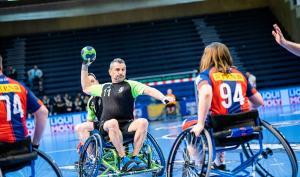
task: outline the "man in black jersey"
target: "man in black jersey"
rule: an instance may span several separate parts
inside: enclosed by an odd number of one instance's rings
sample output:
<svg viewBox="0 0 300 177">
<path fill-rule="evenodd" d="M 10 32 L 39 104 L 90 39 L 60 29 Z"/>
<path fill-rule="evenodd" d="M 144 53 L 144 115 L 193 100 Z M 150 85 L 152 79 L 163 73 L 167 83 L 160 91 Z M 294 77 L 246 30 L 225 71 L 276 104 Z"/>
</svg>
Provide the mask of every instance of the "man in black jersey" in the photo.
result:
<svg viewBox="0 0 300 177">
<path fill-rule="evenodd" d="M 121 159 L 121 167 L 123 171 L 137 170 L 146 168 L 146 164 L 137 156 L 142 146 L 147 134 L 148 122 L 145 118 L 134 119 L 133 113 L 134 109 L 134 101 L 137 96 L 144 94 L 151 96 L 165 103 L 174 101 L 174 98 L 164 96 L 161 92 L 154 88 L 148 86 L 136 81 L 126 80 L 126 66 L 124 60 L 119 58 L 116 58 L 110 63 L 109 74 L 111 78 L 111 83 L 91 85 L 88 80 L 88 67 L 91 63 L 83 63 L 81 71 L 81 83 L 83 91 L 84 92 L 89 95 L 96 96 L 101 96 L 103 103 L 103 109 L 100 121 L 100 132 L 104 134 L 108 134 L 110 140 L 116 149 Z M 123 137 L 131 133 L 134 133 L 134 148 L 132 156 L 132 159 L 126 156 L 123 144 Z"/>
</svg>

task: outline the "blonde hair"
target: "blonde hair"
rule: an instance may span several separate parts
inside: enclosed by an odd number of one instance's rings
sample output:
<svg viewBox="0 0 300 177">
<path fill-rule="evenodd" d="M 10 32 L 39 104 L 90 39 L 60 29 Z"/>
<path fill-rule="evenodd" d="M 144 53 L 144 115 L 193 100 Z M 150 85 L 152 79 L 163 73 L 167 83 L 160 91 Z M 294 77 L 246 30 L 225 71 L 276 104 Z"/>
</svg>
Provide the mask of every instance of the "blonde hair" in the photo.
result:
<svg viewBox="0 0 300 177">
<path fill-rule="evenodd" d="M 233 61 L 231 55 L 227 46 L 221 43 L 217 42 L 214 42 L 209 45 L 205 47 L 204 52 L 201 59 L 200 64 L 200 72 L 202 72 L 207 69 L 211 67 L 215 67 L 217 71 L 218 72 L 227 73 L 229 72 L 229 68 L 233 66 Z"/>
</svg>

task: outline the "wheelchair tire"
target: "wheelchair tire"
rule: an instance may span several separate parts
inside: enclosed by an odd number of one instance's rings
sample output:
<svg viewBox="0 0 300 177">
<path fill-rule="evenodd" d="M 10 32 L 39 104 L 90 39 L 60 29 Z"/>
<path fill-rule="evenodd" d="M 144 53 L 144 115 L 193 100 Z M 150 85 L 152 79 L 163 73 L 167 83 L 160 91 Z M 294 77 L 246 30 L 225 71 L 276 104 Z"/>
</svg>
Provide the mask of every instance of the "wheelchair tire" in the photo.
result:
<svg viewBox="0 0 300 177">
<path fill-rule="evenodd" d="M 102 155 L 102 141 L 100 136 L 96 134 L 94 134 L 87 139 L 83 147 L 83 150 L 80 155 L 79 162 L 79 177 L 95 177 L 98 175 L 98 171 L 100 166 Z"/>
<path fill-rule="evenodd" d="M 164 174 L 166 165 L 165 163 L 165 159 L 162 151 L 160 147 L 156 141 L 151 134 L 147 133 L 147 139 L 151 142 L 147 144 L 150 144 L 151 143 L 157 154 L 160 161 L 159 162 L 159 163 L 163 168 L 158 172 L 153 175 L 158 176 L 162 176 Z"/>
<path fill-rule="evenodd" d="M 43 152 L 38 149 L 33 148 L 33 151 L 36 151 L 38 156 L 37 155 L 37 159 L 32 162 L 35 163 L 28 166 L 25 166 L 25 167 L 17 171 L 4 174 L 5 177 L 22 177 L 26 176 L 45 177 L 62 177 L 62 174 L 60 170 L 54 160 L 53 160 L 47 155 Z M 33 164 L 34 168 L 34 171 L 32 171 L 31 167 Z"/>
<path fill-rule="evenodd" d="M 255 166 L 258 176 L 276 176 L 284 174 L 284 176 L 297 177 L 298 170 L 298 166 L 296 157 L 293 150 L 287 141 L 279 131 L 271 125 L 265 121 L 261 120 L 262 125 L 264 129 L 263 130 L 263 146 L 265 157 L 258 161 Z M 250 158 L 255 152 L 254 145 L 250 142 L 241 145 L 246 158 Z M 278 153 L 278 159 L 276 158 Z M 274 142 L 269 141 L 273 140 Z"/>
<path fill-rule="evenodd" d="M 180 176 L 184 177 L 189 176 L 203 176 L 208 177 L 209 175 L 212 160 L 213 150 L 211 137 L 208 131 L 205 128 L 197 139 L 190 131 L 192 129 L 188 129 L 179 134 L 179 135 L 176 139 L 173 145 L 170 153 L 168 158 L 167 169 L 167 177 L 176 177 Z M 194 161 L 194 164 L 191 164 L 192 160 L 187 149 L 187 144 L 197 145 L 198 149 L 197 154 L 199 151 L 199 158 Z M 181 163 L 180 167 L 177 168 L 182 171 L 176 171 L 176 163 Z M 198 163 L 199 169 L 196 169 Z M 204 149 L 204 154 L 203 152 Z"/>
<path fill-rule="evenodd" d="M 55 161 L 51 159 L 48 155 L 41 151 L 35 148 L 32 149 L 37 152 L 38 156 L 42 158 L 49 163 L 50 167 L 51 166 L 57 177 L 62 177 L 62 174 L 59 168 L 58 167 L 58 166 L 55 162 Z"/>
</svg>

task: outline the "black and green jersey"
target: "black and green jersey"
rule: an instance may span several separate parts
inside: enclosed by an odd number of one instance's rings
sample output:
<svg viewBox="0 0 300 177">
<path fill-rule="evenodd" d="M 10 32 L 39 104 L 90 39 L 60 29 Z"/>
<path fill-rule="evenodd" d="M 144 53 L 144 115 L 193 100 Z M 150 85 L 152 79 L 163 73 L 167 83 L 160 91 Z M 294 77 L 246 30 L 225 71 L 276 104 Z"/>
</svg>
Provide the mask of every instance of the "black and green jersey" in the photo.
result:
<svg viewBox="0 0 300 177">
<path fill-rule="evenodd" d="M 101 118 L 103 106 L 102 105 L 102 101 L 101 97 L 99 97 L 91 96 L 88 101 L 87 106 L 87 120 L 92 122 L 96 122 L 97 121 Z"/>
<path fill-rule="evenodd" d="M 91 95 L 96 96 L 101 96 L 103 104 L 103 109 L 101 119 L 101 121 L 104 121 L 109 120 L 114 118 L 121 122 L 125 122 L 126 121 L 131 120 L 135 117 L 133 115 L 134 107 L 134 102 L 136 97 L 142 94 L 143 94 L 144 90 L 147 86 L 139 82 L 135 81 L 125 80 L 125 81 L 118 83 L 107 83 L 99 85 L 95 85 L 91 86 Z"/>
</svg>

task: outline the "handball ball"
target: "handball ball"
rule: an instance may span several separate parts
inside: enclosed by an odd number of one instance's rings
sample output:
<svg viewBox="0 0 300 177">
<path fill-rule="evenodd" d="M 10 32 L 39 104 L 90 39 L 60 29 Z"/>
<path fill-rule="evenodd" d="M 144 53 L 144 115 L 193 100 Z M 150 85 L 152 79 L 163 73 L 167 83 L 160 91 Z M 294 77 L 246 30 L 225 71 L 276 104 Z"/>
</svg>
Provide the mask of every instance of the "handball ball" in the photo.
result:
<svg viewBox="0 0 300 177">
<path fill-rule="evenodd" d="M 84 46 L 86 47 L 82 48 L 81 52 L 81 56 L 83 60 L 83 62 L 87 63 L 85 64 L 91 64 L 94 60 L 95 62 L 96 56 L 96 51 L 93 47 L 89 46 Z"/>
</svg>

